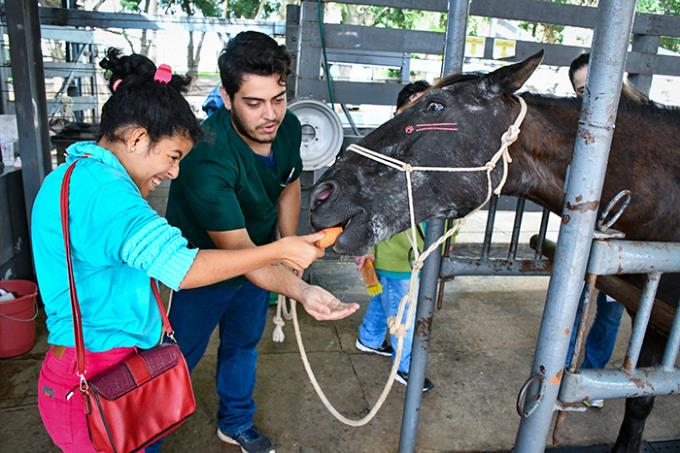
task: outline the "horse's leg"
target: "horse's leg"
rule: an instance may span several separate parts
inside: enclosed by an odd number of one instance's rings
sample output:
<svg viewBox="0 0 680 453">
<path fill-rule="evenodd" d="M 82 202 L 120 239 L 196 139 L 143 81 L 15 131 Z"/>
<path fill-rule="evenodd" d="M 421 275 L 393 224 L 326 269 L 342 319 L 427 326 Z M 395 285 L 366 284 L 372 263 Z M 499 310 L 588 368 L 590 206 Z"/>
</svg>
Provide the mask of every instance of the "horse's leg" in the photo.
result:
<svg viewBox="0 0 680 453">
<path fill-rule="evenodd" d="M 635 453 L 640 451 L 640 446 L 643 432 L 646 420 L 653 407 L 655 397 L 641 397 L 637 398 L 630 398 L 626 399 L 625 414 L 615 445 L 612 449 L 612 453 Z"/>
<path fill-rule="evenodd" d="M 655 397 L 639 397 L 637 398 L 628 398 L 626 402 L 624 418 L 621 425 L 616 443 L 612 449 L 612 453 L 634 453 L 639 452 L 646 420 L 653 408 Z M 652 329 L 649 329 L 645 336 L 638 363 L 638 367 L 654 366 L 660 363 L 666 341 L 666 337 L 661 336 Z"/>
</svg>

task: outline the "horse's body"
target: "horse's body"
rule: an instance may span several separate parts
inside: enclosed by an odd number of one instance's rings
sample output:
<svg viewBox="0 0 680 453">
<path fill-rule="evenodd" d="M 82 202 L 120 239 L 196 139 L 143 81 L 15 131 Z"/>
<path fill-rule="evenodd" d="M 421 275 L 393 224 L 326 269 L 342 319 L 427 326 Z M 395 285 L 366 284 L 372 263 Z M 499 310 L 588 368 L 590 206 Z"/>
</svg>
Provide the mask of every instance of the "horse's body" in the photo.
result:
<svg viewBox="0 0 680 453">
<path fill-rule="evenodd" d="M 540 54 L 521 63 L 503 68 L 488 75 L 468 75 L 448 77 L 406 110 L 371 133 L 360 142 L 362 146 L 414 165 L 426 166 L 475 167 L 484 165 L 498 149 L 501 135 L 517 116 L 520 106 L 512 93 L 523 85 L 540 61 Z M 602 196 L 603 204 L 625 188 L 632 192 L 632 202 L 614 227 L 625 233 L 627 239 L 655 241 L 680 241 L 680 220 L 677 215 L 680 198 L 680 110 L 634 103 L 624 98 L 619 109 Z M 408 207 L 403 174 L 350 151 L 323 176 L 312 194 L 312 223 L 317 229 L 340 224 L 346 227 L 335 246 L 337 252 L 359 255 L 376 243 L 409 226 Z M 529 107 L 519 139 L 510 149 L 512 160 L 503 194 L 526 197 L 561 215 L 565 176 L 575 143 L 580 104 L 577 99 L 548 97 L 526 93 L 522 95 Z M 414 173 L 413 184 L 416 222 L 435 216 L 462 217 L 485 200 L 487 184 L 484 173 L 432 173 Z M 614 451 L 638 451 L 645 420 L 652 408 L 654 398 L 637 398 L 627 400 L 625 416 Z M 659 363 L 665 340 L 649 328 L 638 366 L 648 366 Z M 412 124 L 457 123 L 457 131 L 443 130 L 413 131 Z M 572 209 L 599 209 L 599 203 L 584 196 L 582 202 Z M 501 180 L 500 164 L 492 174 L 494 186 Z M 678 292 L 666 294 L 671 305 L 677 305 Z M 666 284 L 656 296 L 663 298 Z"/>
</svg>

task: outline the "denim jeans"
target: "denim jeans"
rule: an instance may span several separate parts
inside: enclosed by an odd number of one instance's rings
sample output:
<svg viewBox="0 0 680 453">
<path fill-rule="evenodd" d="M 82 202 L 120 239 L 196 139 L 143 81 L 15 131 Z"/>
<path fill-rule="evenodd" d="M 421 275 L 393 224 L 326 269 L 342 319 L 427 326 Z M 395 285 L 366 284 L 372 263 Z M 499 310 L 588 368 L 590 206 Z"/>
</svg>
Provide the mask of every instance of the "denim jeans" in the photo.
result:
<svg viewBox="0 0 680 453">
<path fill-rule="evenodd" d="M 371 299 L 359 330 L 359 339 L 363 344 L 372 348 L 379 348 L 382 344 L 388 331 L 387 320 L 389 316 L 396 316 L 399 304 L 402 298 L 408 291 L 409 279 L 395 279 L 383 276 L 378 276 L 383 288 L 382 293 L 375 296 Z M 399 366 L 399 371 L 405 372 L 409 370 L 414 327 L 412 323 L 408 328 L 404 341 L 402 355 Z M 397 348 L 397 338 L 390 334 L 390 341 L 393 348 L 393 361 Z M 407 310 L 404 310 L 403 321 L 407 316 Z"/>
<path fill-rule="evenodd" d="M 588 369 L 600 369 L 605 367 L 611 356 L 614 349 L 624 307 L 620 303 L 609 297 L 603 292 L 599 292 L 596 302 L 596 312 L 595 319 L 586 338 L 584 359 L 581 368 Z M 577 329 L 581 318 L 583 295 L 582 295 L 577 314 L 567 356 L 566 367 L 570 362 L 576 339 Z"/>
<path fill-rule="evenodd" d="M 174 292 L 169 319 L 175 331 L 175 337 L 185 357 L 190 371 L 196 366 L 206 351 L 211 335 L 215 328 L 219 327 L 220 341 L 217 353 L 216 386 L 219 399 L 219 406 L 217 414 L 217 423 L 220 430 L 227 435 L 234 435 L 251 427 L 256 407 L 252 397 L 255 385 L 257 354 L 256 347 L 262 335 L 267 320 L 268 293 L 249 282 L 238 286 L 226 288 L 204 287 Z M 147 453 L 159 451 L 161 441 L 145 449 Z"/>
</svg>

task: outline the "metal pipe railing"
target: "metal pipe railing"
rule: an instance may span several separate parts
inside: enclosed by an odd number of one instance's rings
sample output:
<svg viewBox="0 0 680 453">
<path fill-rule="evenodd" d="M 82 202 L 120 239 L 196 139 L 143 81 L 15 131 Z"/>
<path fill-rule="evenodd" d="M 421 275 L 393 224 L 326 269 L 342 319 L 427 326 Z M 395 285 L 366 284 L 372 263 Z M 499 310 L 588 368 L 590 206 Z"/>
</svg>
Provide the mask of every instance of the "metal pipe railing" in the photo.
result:
<svg viewBox="0 0 680 453">
<path fill-rule="evenodd" d="M 542 256 L 543 243 L 546 237 L 550 216 L 550 211 L 546 208 L 544 208 L 542 214 L 537 241 L 537 247 L 535 248 L 535 252 L 534 259 L 537 260 Z"/>
<path fill-rule="evenodd" d="M 577 133 L 575 148 L 568 177 L 558 243 L 535 355 L 527 386 L 524 414 L 517 434 L 515 450 L 520 453 L 544 451 L 563 375 L 564 365 L 581 291 L 597 215 L 620 94 L 626 54 L 635 6 L 635 0 L 600 0 L 598 8 L 598 25 L 595 33 L 589 73 Z"/>
<path fill-rule="evenodd" d="M 649 321 L 653 304 L 661 275 L 660 273 L 652 273 L 647 276 L 647 281 L 643 289 L 639 308 L 635 316 L 633 329 L 623 366 L 624 370 L 631 371 L 636 368 L 645 335 Z"/>
<path fill-rule="evenodd" d="M 485 229 L 485 234 L 482 246 L 481 256 L 480 257 L 482 261 L 486 260 L 488 259 L 490 250 L 493 233 L 493 229 L 495 221 L 495 217 L 497 208 L 498 197 L 493 196 L 489 202 L 488 209 L 487 221 Z"/>
<path fill-rule="evenodd" d="M 632 371 L 626 371 L 614 369 L 597 370 L 593 369 L 583 369 L 576 373 L 566 371 L 559 397 L 560 401 L 567 404 L 574 403 L 580 403 L 585 400 L 590 399 L 634 398 L 643 396 L 670 395 L 680 392 L 680 369 L 670 369 L 658 368 L 639 368 Z"/>
<path fill-rule="evenodd" d="M 416 315 L 416 324 L 409 371 L 409 380 L 406 393 L 400 438 L 399 453 L 413 452 L 415 448 L 419 410 L 422 397 L 422 387 L 424 382 L 427 363 L 427 352 L 429 345 L 435 297 L 441 260 L 441 253 L 433 253 L 426 259 L 423 269 L 418 297 L 418 305 Z M 446 39 L 443 67 L 443 75 L 454 72 L 462 71 L 467 21 L 469 6 L 469 0 L 449 0 Z M 435 242 L 444 232 L 445 219 L 437 218 L 427 222 L 426 241 L 426 248 Z"/>
<path fill-rule="evenodd" d="M 662 367 L 668 370 L 674 368 L 680 347 L 680 310 L 676 308 L 676 313 L 668 340 L 662 361 Z"/>
<path fill-rule="evenodd" d="M 520 197 L 517 201 L 515 212 L 515 215 L 511 240 L 507 257 L 508 260 L 512 260 L 516 258 L 517 251 L 522 222 L 526 201 L 525 197 Z"/>
</svg>

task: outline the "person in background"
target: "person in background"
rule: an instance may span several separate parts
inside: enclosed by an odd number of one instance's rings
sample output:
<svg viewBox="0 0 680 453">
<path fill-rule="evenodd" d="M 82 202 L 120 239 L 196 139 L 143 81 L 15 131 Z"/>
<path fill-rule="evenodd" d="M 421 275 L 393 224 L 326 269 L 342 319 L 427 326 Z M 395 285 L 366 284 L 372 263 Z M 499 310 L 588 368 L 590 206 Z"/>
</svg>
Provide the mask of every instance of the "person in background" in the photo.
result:
<svg viewBox="0 0 680 453">
<path fill-rule="evenodd" d="M 291 59 L 285 47 L 263 33 L 249 31 L 238 34 L 227 43 L 218 60 L 221 82 L 220 94 L 223 104 L 202 123 L 206 138 L 197 143 L 189 157 L 183 161 L 181 174 L 171 185 L 167 210 L 168 222 L 180 229 L 192 244 L 202 248 L 227 250 L 249 248 L 267 244 L 276 238 L 295 235 L 300 212 L 301 126 L 297 118 L 287 110 L 286 82 L 290 72 Z M 256 377 L 257 347 L 266 323 L 269 291 L 295 293 L 292 299 L 303 301 L 309 297 L 307 287 L 294 273 L 282 266 L 268 266 L 205 288 L 179 292 L 174 296 L 170 317 L 179 344 L 191 370 L 196 366 L 204 354 L 212 333 L 217 328 L 221 337 L 217 356 L 216 389 L 220 400 L 217 415 L 217 437 L 224 442 L 238 445 L 248 453 L 274 451 L 273 443 L 253 422 L 256 407 L 253 397 Z M 348 307 L 343 314 L 354 310 Z"/>
<path fill-rule="evenodd" d="M 388 342 L 386 338 L 388 318 L 396 316 L 401 299 L 407 294 L 411 272 L 411 262 L 413 258 L 413 252 L 409 238 L 410 230 L 407 229 L 376 245 L 372 254 L 355 258 L 357 265 L 360 269 L 368 258 L 374 260 L 377 275 L 382 287 L 382 292 L 372 297 L 359 329 L 355 347 L 363 352 L 396 358 L 397 338 L 391 334 Z M 431 87 L 428 82 L 422 80 L 407 84 L 399 93 L 397 99 L 397 114 L 423 95 Z M 396 381 L 406 385 L 408 380 L 414 324 L 408 327 L 404 340 L 402 354 L 396 376 Z M 434 386 L 428 377 L 424 379 L 423 392 L 431 390 Z M 422 248 L 424 238 L 419 225 L 418 247 Z M 404 311 L 404 321 L 408 314 Z"/>
<path fill-rule="evenodd" d="M 613 352 L 624 308 L 621 304 L 603 292 L 599 292 L 596 301 L 596 312 L 594 321 L 586 338 L 584 358 L 580 368 L 586 369 L 600 369 L 606 366 Z M 572 61 L 569 68 L 569 77 L 577 97 L 583 96 L 588 73 L 589 53 L 584 53 Z M 645 95 L 624 82 L 622 89 L 622 99 L 645 104 L 649 102 Z M 576 339 L 577 329 L 582 313 L 580 303 L 575 322 L 575 327 L 571 337 L 566 361 L 567 367 L 571 359 Z M 600 408 L 604 407 L 604 399 L 587 400 L 586 404 L 591 407 Z"/>
<path fill-rule="evenodd" d="M 204 101 L 202 105 L 202 110 L 206 113 L 207 117 L 209 117 L 221 109 L 224 105 L 223 101 L 220 94 L 220 85 L 212 89 Z"/>
<path fill-rule="evenodd" d="M 54 443 L 64 452 L 93 453 L 81 397 L 66 399 L 67 394 L 78 385 L 69 285 L 60 211 L 61 184 L 68 166 L 79 160 L 70 180 L 69 211 L 70 239 L 75 282 L 80 301 L 88 377 L 93 377 L 130 356 L 136 348 L 151 348 L 157 344 L 161 331 L 161 317 L 149 282 L 150 276 L 177 291 L 209 285 L 245 273 L 283 263 L 297 269 L 305 268 L 324 253 L 313 245 L 324 234 L 287 238 L 260 247 L 237 250 L 205 250 L 190 247 L 178 229 L 171 226 L 150 207 L 145 198 L 165 180 L 178 178 L 180 161 L 185 158 L 201 135 L 200 126 L 183 94 L 190 80 L 177 75 L 165 64 L 159 67 L 142 55 L 121 56 L 117 49 L 109 49 L 100 66 L 107 71 L 111 95 L 102 108 L 100 131 L 97 142 L 81 142 L 70 145 L 66 162 L 47 175 L 34 203 L 31 228 L 33 254 L 38 282 L 46 313 L 49 349 L 42 364 L 38 381 L 38 408 L 45 427 Z M 278 285 L 293 297 L 304 293 L 307 307 L 318 319 L 337 319 L 351 314 L 357 307 L 343 304 L 325 291 L 301 283 L 293 286 Z"/>
<path fill-rule="evenodd" d="M 587 79 L 590 54 L 588 53 L 583 53 L 571 62 L 569 69 L 569 77 L 574 91 L 578 97 L 583 96 Z M 622 98 L 642 105 L 653 104 L 647 96 L 624 80 L 622 84 Z"/>
</svg>

